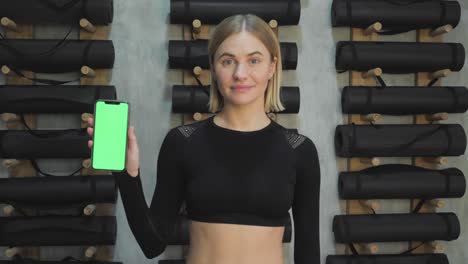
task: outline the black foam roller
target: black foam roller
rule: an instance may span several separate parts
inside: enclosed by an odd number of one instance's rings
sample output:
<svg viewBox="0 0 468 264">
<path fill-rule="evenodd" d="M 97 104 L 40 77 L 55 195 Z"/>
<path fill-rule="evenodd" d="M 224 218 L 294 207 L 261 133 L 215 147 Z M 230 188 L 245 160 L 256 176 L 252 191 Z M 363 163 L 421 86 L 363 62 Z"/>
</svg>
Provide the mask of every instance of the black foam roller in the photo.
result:
<svg viewBox="0 0 468 264">
<path fill-rule="evenodd" d="M 112 245 L 115 243 L 117 227 L 115 216 L 87 216 L 83 217 L 65 216 L 48 216 L 36 217 L 0 217 L 0 246 L 54 246 L 77 245 Z"/>
<path fill-rule="evenodd" d="M 174 230 L 171 237 L 169 238 L 168 245 L 189 245 L 190 240 L 189 221 L 185 215 L 179 215 L 176 219 Z M 292 232 L 291 220 L 289 216 L 289 219 L 285 226 L 283 238 L 283 243 L 287 243 L 291 242 Z"/>
<path fill-rule="evenodd" d="M 424 88 L 412 86 L 388 86 L 384 87 L 378 86 L 347 86 L 343 88 L 341 100 L 342 108 L 343 113 L 354 114 L 362 114 L 377 113 L 391 115 L 403 115 L 428 114 L 444 112 L 453 113 L 461 113 L 466 112 L 468 105 L 468 89 L 465 87 L 426 87 Z"/>
<path fill-rule="evenodd" d="M 440 170 L 434 170 L 410 165 L 400 164 L 387 164 L 352 172 L 341 172 L 339 175 L 338 186 L 339 194 L 342 199 L 414 199 L 419 198 L 423 199 L 446 198 L 454 198 L 463 196 L 466 188 L 466 181 L 463 172 L 456 168 L 451 168 Z"/>
<path fill-rule="evenodd" d="M 93 113 L 95 101 L 101 99 L 109 99 L 113 100 L 117 98 L 115 86 L 90 86 L 68 85 L 0 85 L 0 113 L 6 112 L 9 113 Z"/>
<path fill-rule="evenodd" d="M 449 264 L 448 257 L 444 254 L 410 254 L 406 255 L 384 254 L 380 254 L 376 255 L 328 255 L 326 259 L 326 264 Z"/>
<path fill-rule="evenodd" d="M 169 55 L 169 67 L 175 69 L 179 68 L 192 70 L 194 67 L 198 66 L 205 69 L 209 69 L 208 40 L 194 40 L 190 41 L 178 40 L 170 40 L 168 49 Z M 286 70 L 292 69 L 296 69 L 297 65 L 298 55 L 297 47 L 296 43 L 290 42 L 281 42 L 280 46 L 282 58 L 282 68 Z"/>
<path fill-rule="evenodd" d="M 336 55 L 335 66 L 338 71 L 350 70 L 359 71 L 366 71 L 377 67 L 381 68 L 384 73 L 393 73 L 397 74 L 423 72 L 433 72 L 438 70 L 447 69 L 454 71 L 458 71 L 463 67 L 465 58 L 465 51 L 463 45 L 459 43 L 439 43 L 405 42 L 346 41 L 338 41 L 336 48 Z"/>
<path fill-rule="evenodd" d="M 399 1 L 377 0 L 370 1 L 368 0 L 334 0 L 332 4 L 331 16 L 332 20 L 332 25 L 335 27 L 344 26 L 366 28 L 376 22 L 381 22 L 383 26 L 383 31 L 392 30 L 398 30 L 402 31 L 407 30 L 427 28 L 435 28 L 449 24 L 455 28 L 458 24 L 460 20 L 461 11 L 460 4 L 456 1 Z"/>
<path fill-rule="evenodd" d="M 46 206 L 76 204 L 111 203 L 116 203 L 117 191 L 115 177 L 111 175 L 95 175 L 91 176 L 87 175 L 85 176 L 61 177 L 36 177 L 14 178 L 8 178 L 0 179 L 0 202 L 8 204 L 17 204 L 31 206 Z"/>
<path fill-rule="evenodd" d="M 17 130 L 0 130 L 0 158 L 20 158 L 18 159 L 27 158 L 90 158 L 90 151 L 87 145 L 87 142 L 90 138 L 85 129 L 57 130 L 31 130 L 37 135 L 32 135 L 29 131 Z"/>
<path fill-rule="evenodd" d="M 67 40 L 53 52 L 48 52 L 54 48 L 61 40 L 25 39 L 9 39 L 7 40 L 0 40 L 0 65 L 6 65 L 14 69 L 21 70 L 27 70 L 35 72 L 50 73 L 60 73 L 76 71 L 80 71 L 81 67 L 85 65 L 95 69 L 109 69 L 113 67 L 114 59 L 114 47 L 112 41 L 108 40 Z"/>
<path fill-rule="evenodd" d="M 451 240 L 457 239 L 460 233 L 460 224 L 457 216 L 453 213 L 419 213 L 415 214 L 385 214 L 363 215 L 335 215 L 333 221 L 333 230 L 336 243 L 359 243 L 382 242 L 414 241 Z"/>
<path fill-rule="evenodd" d="M 209 99 L 209 85 L 202 88 L 200 86 L 178 85 L 173 85 L 172 96 L 172 113 L 193 113 L 197 112 L 204 113 L 209 113 L 208 107 Z M 300 91 L 299 87 L 281 87 L 280 92 L 280 99 L 286 109 L 279 113 L 298 113 L 300 106 Z"/>
<path fill-rule="evenodd" d="M 111 23 L 113 19 L 113 0 L 95 0 L 91 1 L 81 0 L 71 0 L 67 1 L 53 0 L 2 0 L 0 3 L 0 17 L 7 17 L 20 24 L 48 24 L 52 23 L 57 24 L 78 24 L 81 18 L 85 18 L 95 25 L 103 25 Z"/>
<path fill-rule="evenodd" d="M 408 156 L 458 156 L 464 154 L 466 146 L 466 135 L 462 126 L 458 124 L 443 124 L 389 125 L 355 125 L 338 125 L 335 131 L 335 149 L 338 156 L 343 157 L 388 157 L 393 156 L 397 157 Z"/>
<path fill-rule="evenodd" d="M 217 24 L 227 17 L 238 14 L 253 14 L 259 16 L 267 22 L 273 19 L 277 20 L 279 25 L 297 25 L 299 22 L 301 10 L 300 0 L 290 0 L 286 1 L 282 0 L 226 0 L 222 1 L 212 0 L 171 0 L 170 9 L 170 20 L 172 24 L 191 24 L 194 19 L 199 19 L 204 24 Z"/>
</svg>

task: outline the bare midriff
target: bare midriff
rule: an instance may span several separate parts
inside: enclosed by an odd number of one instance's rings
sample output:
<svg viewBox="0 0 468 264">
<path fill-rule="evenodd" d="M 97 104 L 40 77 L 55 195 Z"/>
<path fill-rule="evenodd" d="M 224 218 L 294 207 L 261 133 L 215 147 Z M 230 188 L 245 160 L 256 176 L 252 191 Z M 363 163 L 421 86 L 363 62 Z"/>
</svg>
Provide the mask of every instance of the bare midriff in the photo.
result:
<svg viewBox="0 0 468 264">
<path fill-rule="evenodd" d="M 284 264 L 282 243 L 284 230 L 284 226 L 262 226 L 231 224 L 201 222 L 197 221 L 190 221 L 190 246 L 186 260 L 186 264 Z"/>
</svg>

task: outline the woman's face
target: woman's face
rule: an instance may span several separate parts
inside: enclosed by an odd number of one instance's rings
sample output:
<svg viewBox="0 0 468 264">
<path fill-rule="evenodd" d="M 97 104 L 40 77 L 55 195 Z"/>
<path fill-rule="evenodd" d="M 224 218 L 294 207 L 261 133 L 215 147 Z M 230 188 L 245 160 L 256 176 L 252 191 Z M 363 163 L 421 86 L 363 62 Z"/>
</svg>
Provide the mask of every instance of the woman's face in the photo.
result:
<svg viewBox="0 0 468 264">
<path fill-rule="evenodd" d="M 234 34 L 225 39 L 218 48 L 213 58 L 214 73 L 216 78 L 218 89 L 224 99 L 224 104 L 242 105 L 253 104 L 260 104 L 263 108 L 264 102 L 264 96 L 268 82 L 275 72 L 276 58 L 272 60 L 270 53 L 262 42 L 249 32 L 243 31 L 242 32 Z"/>
</svg>

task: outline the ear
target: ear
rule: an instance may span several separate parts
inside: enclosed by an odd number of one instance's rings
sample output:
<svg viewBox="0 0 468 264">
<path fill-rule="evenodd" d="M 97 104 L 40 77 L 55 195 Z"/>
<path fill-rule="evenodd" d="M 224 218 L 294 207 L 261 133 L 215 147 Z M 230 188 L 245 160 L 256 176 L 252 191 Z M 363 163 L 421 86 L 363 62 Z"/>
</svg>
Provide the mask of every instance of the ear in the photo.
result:
<svg viewBox="0 0 468 264">
<path fill-rule="evenodd" d="M 271 65 L 270 63 L 269 74 L 269 78 L 270 80 L 273 76 L 275 72 L 277 63 L 277 57 L 274 57 L 272 60 Z"/>
</svg>

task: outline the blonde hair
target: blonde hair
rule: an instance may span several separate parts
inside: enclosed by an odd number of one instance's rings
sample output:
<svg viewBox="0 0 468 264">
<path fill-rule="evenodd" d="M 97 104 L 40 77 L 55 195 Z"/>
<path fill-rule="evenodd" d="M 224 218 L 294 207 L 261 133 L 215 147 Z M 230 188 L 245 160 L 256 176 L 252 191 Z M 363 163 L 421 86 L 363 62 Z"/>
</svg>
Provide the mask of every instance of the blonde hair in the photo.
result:
<svg viewBox="0 0 468 264">
<path fill-rule="evenodd" d="M 279 42 L 274 32 L 264 20 L 252 14 L 243 14 L 241 15 L 235 15 L 227 18 L 217 25 L 209 42 L 208 47 L 209 61 L 211 69 L 211 80 L 209 104 L 209 111 L 215 113 L 221 110 L 224 105 L 224 100 L 218 89 L 217 83 L 214 74 L 214 69 L 213 62 L 215 53 L 223 41 L 233 34 L 246 31 L 252 34 L 262 42 L 270 53 L 272 61 L 276 56 L 276 66 L 273 77 L 268 82 L 267 88 L 265 94 L 265 113 L 278 112 L 285 109 L 280 100 L 280 89 L 282 69 L 282 62 Z"/>
</svg>

